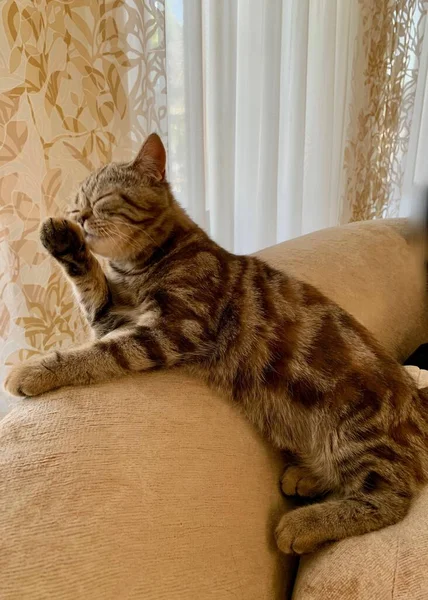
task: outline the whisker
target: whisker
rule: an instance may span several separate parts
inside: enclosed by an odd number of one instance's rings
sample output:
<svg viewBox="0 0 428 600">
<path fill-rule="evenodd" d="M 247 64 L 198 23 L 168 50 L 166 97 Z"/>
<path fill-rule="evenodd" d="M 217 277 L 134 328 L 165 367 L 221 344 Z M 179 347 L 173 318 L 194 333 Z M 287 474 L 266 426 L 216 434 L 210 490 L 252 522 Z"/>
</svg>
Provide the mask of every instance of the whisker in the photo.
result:
<svg viewBox="0 0 428 600">
<path fill-rule="evenodd" d="M 110 234 L 114 234 L 117 237 L 123 241 L 127 242 L 133 248 L 138 251 L 141 249 L 139 245 L 132 236 L 128 235 L 127 235 L 122 231 L 119 228 L 116 224 L 113 223 L 108 225 L 114 225 L 116 230 L 112 231 L 110 229 Z"/>
<path fill-rule="evenodd" d="M 143 229 L 140 229 L 137 227 L 127 223 L 123 224 L 130 229 L 132 231 L 136 231 L 141 232 L 149 238 L 157 249 L 160 249 L 164 254 L 164 251 L 161 246 L 159 246 L 149 233 Z"/>
<path fill-rule="evenodd" d="M 103 223 L 95 224 L 95 235 L 106 235 L 113 243 L 115 238 L 127 243 L 133 250 L 140 251 L 141 249 L 140 245 L 136 242 L 133 234 L 137 232 L 142 233 L 151 241 L 154 247 L 160 250 L 164 253 L 164 251 L 162 247 L 158 245 L 151 235 L 143 229 L 122 221 L 120 223 L 121 227 L 125 226 L 130 232 L 129 234 L 123 231 L 116 222 L 110 221 L 107 223 Z"/>
</svg>

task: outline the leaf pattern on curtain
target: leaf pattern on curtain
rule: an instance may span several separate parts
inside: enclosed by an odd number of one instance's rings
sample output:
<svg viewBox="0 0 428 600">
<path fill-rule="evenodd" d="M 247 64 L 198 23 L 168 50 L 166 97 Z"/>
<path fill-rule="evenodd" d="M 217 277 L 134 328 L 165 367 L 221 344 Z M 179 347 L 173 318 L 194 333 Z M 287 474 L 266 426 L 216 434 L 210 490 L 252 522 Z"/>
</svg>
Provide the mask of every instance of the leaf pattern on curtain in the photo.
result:
<svg viewBox="0 0 428 600">
<path fill-rule="evenodd" d="M 353 70 L 353 100 L 344 158 L 344 212 L 351 221 L 397 216 L 400 202 L 406 155 L 408 148 L 418 74 L 420 50 L 422 45 L 427 7 L 426 0 L 359 0 L 361 11 L 361 31 L 358 37 Z"/>
<path fill-rule="evenodd" d="M 0 366 L 23 360 L 36 353 L 82 341 L 88 333 L 65 278 L 40 245 L 38 237 L 39 224 L 45 217 L 59 214 L 68 196 L 89 171 L 112 159 L 127 159 L 149 132 L 166 133 L 166 92 L 163 0 L 99 0 L 8 0 L 0 4 L 0 262 Z"/>
</svg>

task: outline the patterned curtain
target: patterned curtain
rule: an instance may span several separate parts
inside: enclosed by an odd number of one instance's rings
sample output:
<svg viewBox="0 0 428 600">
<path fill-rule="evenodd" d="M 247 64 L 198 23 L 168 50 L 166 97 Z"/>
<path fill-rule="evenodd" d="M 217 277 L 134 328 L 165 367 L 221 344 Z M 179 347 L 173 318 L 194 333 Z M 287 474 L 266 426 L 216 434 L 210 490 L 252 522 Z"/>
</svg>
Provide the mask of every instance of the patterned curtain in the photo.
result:
<svg viewBox="0 0 428 600">
<path fill-rule="evenodd" d="M 160 0 L 8 0 L 0 4 L 0 343 L 0 383 L 4 367 L 56 346 L 63 347 L 82 341 L 87 334 L 81 315 L 63 275 L 39 244 L 38 227 L 45 217 L 59 214 L 68 196 L 79 182 L 94 168 L 112 159 L 129 158 L 131 149 L 135 149 L 149 132 L 156 131 L 162 135 L 166 133 L 166 108 L 164 2 Z"/>
<path fill-rule="evenodd" d="M 351 106 L 350 122 L 344 156 L 344 221 L 355 221 L 386 217 L 397 216 L 401 198 L 406 156 L 408 150 L 411 126 L 427 6 L 426 0 L 359 0 L 361 12 L 361 30 L 356 41 L 353 72 L 353 102 Z"/>
</svg>

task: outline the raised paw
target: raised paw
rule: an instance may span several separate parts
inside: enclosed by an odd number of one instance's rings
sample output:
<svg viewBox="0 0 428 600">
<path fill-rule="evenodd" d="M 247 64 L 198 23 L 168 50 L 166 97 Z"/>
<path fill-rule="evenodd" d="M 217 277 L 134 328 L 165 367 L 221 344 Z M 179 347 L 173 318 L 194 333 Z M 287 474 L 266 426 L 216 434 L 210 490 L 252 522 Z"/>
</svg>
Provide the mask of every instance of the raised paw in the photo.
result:
<svg viewBox="0 0 428 600">
<path fill-rule="evenodd" d="M 308 498 L 312 498 L 320 494 L 321 490 L 319 482 L 314 477 L 310 475 L 304 467 L 293 465 L 287 467 L 281 480 L 281 485 L 283 492 L 286 496 L 298 496 Z"/>
<path fill-rule="evenodd" d="M 21 397 L 32 396 L 36 396 L 56 388 L 60 386 L 57 375 L 55 371 L 55 355 L 48 355 L 45 357 L 34 358 L 26 362 L 12 368 L 5 380 L 4 385 L 5 390 L 11 395 Z"/>
<path fill-rule="evenodd" d="M 325 524 L 322 517 L 322 504 L 315 504 L 293 510 L 282 517 L 276 529 L 275 534 L 278 546 L 281 551 L 286 554 L 306 554 L 314 551 L 324 544 L 333 540 L 326 534 Z"/>
<path fill-rule="evenodd" d="M 55 258 L 60 259 L 68 255 L 76 259 L 82 259 L 85 254 L 85 243 L 83 233 L 80 227 L 76 224 L 68 220 L 59 218 L 48 218 L 42 223 L 40 231 L 40 238 L 43 245 Z"/>
</svg>

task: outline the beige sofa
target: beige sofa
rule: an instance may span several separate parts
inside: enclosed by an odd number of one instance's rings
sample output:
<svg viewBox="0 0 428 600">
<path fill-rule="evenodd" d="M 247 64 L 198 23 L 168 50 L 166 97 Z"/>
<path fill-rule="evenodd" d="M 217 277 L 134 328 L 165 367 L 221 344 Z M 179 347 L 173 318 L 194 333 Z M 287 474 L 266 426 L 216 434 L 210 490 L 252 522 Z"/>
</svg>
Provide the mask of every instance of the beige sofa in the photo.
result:
<svg viewBox="0 0 428 600">
<path fill-rule="evenodd" d="M 283 467 L 281 458 L 228 402 L 179 370 L 146 374 L 90 388 L 63 389 L 40 398 L 21 401 L 0 424 L 0 599 L 5 600 L 179 600 L 277 600 L 292 596 L 296 600 L 322 599 L 361 600 L 376 599 L 415 600 L 428 599 L 428 492 L 421 494 L 403 523 L 369 535 L 340 542 L 300 561 L 279 555 L 271 534 L 281 512 L 291 508 L 280 495 L 278 482 Z M 403 359 L 427 338 L 428 326 L 425 285 L 420 250 L 412 240 L 407 223 L 401 220 L 358 224 L 322 231 L 261 252 L 267 261 L 319 286 L 365 324 L 397 358 Z"/>
</svg>

